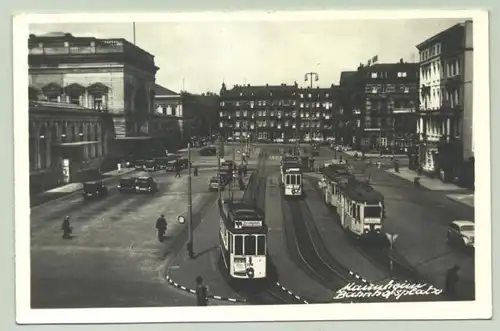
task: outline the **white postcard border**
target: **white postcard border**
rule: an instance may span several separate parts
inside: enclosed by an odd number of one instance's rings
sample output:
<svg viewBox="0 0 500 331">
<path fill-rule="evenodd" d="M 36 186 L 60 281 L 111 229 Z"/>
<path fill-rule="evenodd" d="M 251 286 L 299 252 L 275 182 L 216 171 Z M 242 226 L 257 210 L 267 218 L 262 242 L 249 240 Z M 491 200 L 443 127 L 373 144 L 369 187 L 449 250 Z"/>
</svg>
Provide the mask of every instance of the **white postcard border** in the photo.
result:
<svg viewBox="0 0 500 331">
<path fill-rule="evenodd" d="M 171 322 L 260 321 L 360 320 L 425 319 L 479 319 L 490 318 L 492 313 L 491 272 L 491 198 L 489 68 L 489 47 L 488 12 L 483 10 L 415 10 L 346 11 L 342 10 L 273 12 L 257 11 L 233 12 L 171 13 L 85 14 L 81 13 L 65 14 L 28 14 L 15 16 L 13 39 L 14 77 L 15 209 L 16 295 L 16 321 L 21 324 L 53 324 Z M 474 25 L 473 31 L 474 45 L 473 131 L 476 163 L 475 219 L 476 225 L 476 301 L 469 302 L 391 303 L 390 310 L 385 303 L 367 304 L 320 304 L 293 306 L 234 306 L 92 309 L 30 309 L 30 215 L 29 192 L 28 109 L 28 87 L 27 39 L 29 35 L 29 24 L 38 23 L 144 22 L 191 21 L 244 21 L 267 20 L 279 21 L 294 20 L 399 19 L 412 18 L 472 18 Z"/>
</svg>

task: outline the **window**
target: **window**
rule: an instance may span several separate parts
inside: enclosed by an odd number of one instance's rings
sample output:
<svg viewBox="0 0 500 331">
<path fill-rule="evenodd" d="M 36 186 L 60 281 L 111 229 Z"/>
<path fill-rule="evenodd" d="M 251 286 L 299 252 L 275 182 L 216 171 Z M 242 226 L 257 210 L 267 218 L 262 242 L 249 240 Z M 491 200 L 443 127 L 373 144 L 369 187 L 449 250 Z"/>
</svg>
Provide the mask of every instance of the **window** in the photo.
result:
<svg viewBox="0 0 500 331">
<path fill-rule="evenodd" d="M 296 175 L 296 183 L 297 185 L 301 185 L 301 176 L 300 175 Z"/>
<path fill-rule="evenodd" d="M 223 117 L 223 113 L 222 110 L 219 114 L 220 117 Z"/>
<path fill-rule="evenodd" d="M 70 103 L 77 105 L 80 105 L 80 96 L 78 95 L 71 95 L 70 98 Z"/>
<path fill-rule="evenodd" d="M 257 236 L 257 255 L 266 255 L 266 236 L 262 235 L 258 235 L 260 236 Z"/>
<path fill-rule="evenodd" d="M 255 235 L 248 235 L 244 237 L 245 239 L 245 255 L 258 255 L 256 254 L 257 246 L 256 248 L 257 242 L 256 244 L 257 239 Z"/>
<path fill-rule="evenodd" d="M 98 110 L 102 110 L 104 109 L 103 104 L 103 96 L 101 95 L 96 95 L 94 96 L 93 97 L 93 109 Z"/>
<path fill-rule="evenodd" d="M 374 73 L 371 73 L 371 78 L 377 78 L 377 76 L 378 76 L 376 72 L 372 72 Z"/>
<path fill-rule="evenodd" d="M 398 72 L 397 75 L 397 77 L 403 78 L 401 77 L 407 77 L 407 72 Z"/>
<path fill-rule="evenodd" d="M 310 99 L 312 95 L 311 94 L 310 92 L 308 95 L 308 96 Z"/>
<path fill-rule="evenodd" d="M 410 90 L 409 87 L 404 87 L 404 93 L 409 93 Z"/>
<path fill-rule="evenodd" d="M 325 96 L 327 98 L 329 98 L 329 93 L 326 93 Z"/>
<path fill-rule="evenodd" d="M 221 101 L 220 104 L 220 106 L 224 106 L 225 105 L 224 101 Z"/>
<path fill-rule="evenodd" d="M 381 216 L 381 207 L 379 206 L 365 206 L 364 209 L 364 217 L 367 218 L 380 218 Z"/>
<path fill-rule="evenodd" d="M 377 87 L 372 87 L 372 94 L 377 94 L 378 90 Z"/>
<path fill-rule="evenodd" d="M 243 236 L 239 235 L 233 235 L 234 241 L 234 254 L 237 255 L 243 255 Z"/>
<path fill-rule="evenodd" d="M 240 102 L 238 100 L 236 103 L 236 106 L 240 106 Z"/>
</svg>

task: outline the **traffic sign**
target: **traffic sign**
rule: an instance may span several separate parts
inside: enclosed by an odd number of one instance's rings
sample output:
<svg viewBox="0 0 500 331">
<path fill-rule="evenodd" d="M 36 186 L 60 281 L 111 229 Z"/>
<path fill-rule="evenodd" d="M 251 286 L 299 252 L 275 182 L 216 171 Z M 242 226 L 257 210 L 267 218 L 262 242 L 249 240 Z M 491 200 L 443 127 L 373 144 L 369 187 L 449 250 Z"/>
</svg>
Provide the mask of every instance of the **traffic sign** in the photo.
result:
<svg viewBox="0 0 500 331">
<path fill-rule="evenodd" d="M 392 244 L 394 243 L 398 236 L 398 234 L 394 234 L 386 233 L 386 235 L 390 243 Z"/>
<path fill-rule="evenodd" d="M 179 216 L 178 218 L 178 222 L 181 224 L 184 224 L 185 222 L 185 218 L 183 216 Z"/>
</svg>

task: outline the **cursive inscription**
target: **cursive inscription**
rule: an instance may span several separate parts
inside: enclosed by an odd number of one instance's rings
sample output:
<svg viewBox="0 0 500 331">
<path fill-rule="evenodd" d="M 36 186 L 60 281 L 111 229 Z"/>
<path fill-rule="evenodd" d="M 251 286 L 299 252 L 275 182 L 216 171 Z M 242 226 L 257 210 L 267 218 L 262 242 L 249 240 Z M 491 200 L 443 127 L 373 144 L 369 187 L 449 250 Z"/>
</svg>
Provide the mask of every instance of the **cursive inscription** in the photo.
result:
<svg viewBox="0 0 500 331">
<path fill-rule="evenodd" d="M 334 299 L 339 300 L 349 298 L 360 298 L 381 297 L 386 299 L 395 298 L 398 300 L 404 296 L 421 296 L 432 295 L 439 296 L 443 291 L 429 284 L 423 283 L 411 283 L 407 281 L 399 282 L 392 280 L 385 284 L 369 284 L 361 285 L 353 283 L 348 284 L 337 291 Z"/>
</svg>

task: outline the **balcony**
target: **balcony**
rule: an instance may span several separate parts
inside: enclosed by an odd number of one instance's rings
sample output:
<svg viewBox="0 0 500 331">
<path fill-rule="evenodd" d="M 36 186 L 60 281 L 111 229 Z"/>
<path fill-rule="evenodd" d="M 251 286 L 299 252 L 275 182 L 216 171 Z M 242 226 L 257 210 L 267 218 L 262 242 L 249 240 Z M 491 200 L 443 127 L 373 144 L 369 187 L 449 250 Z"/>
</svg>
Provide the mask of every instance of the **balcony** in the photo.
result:
<svg viewBox="0 0 500 331">
<path fill-rule="evenodd" d="M 391 111 L 395 114 L 413 113 L 416 111 L 412 108 L 408 107 L 404 108 L 393 108 L 393 111 Z"/>
</svg>

